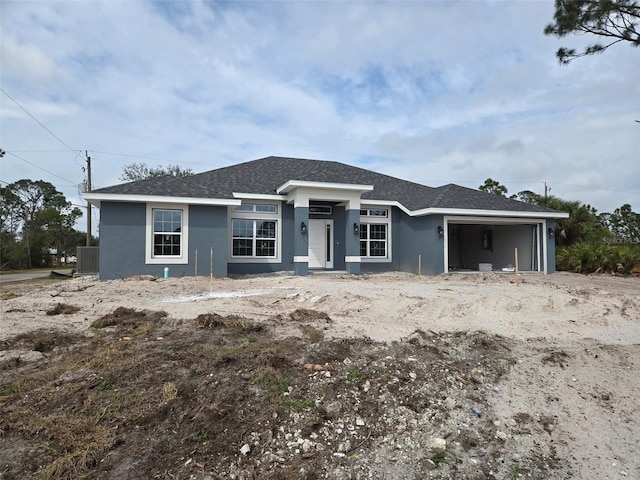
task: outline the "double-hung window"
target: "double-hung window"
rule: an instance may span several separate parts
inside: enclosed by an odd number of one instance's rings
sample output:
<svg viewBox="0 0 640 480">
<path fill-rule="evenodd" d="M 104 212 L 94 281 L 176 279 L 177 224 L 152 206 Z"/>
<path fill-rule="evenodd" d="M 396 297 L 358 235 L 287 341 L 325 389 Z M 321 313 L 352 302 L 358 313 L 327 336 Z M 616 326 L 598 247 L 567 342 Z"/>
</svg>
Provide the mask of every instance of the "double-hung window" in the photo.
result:
<svg viewBox="0 0 640 480">
<path fill-rule="evenodd" d="M 390 250 L 390 223 L 389 212 L 387 209 L 369 208 L 371 209 L 361 209 L 360 214 L 360 255 L 363 260 L 378 261 L 387 261 L 391 259 Z"/>
<path fill-rule="evenodd" d="M 182 210 L 164 209 L 153 209 L 153 257 L 179 257 L 181 254 L 182 240 Z"/>
<path fill-rule="evenodd" d="M 239 206 L 230 208 L 230 224 L 231 238 L 230 253 L 231 261 L 276 261 L 279 257 L 280 218 L 278 205 L 268 203 L 262 204 L 246 203 Z"/>
<path fill-rule="evenodd" d="M 147 204 L 147 224 L 145 258 L 147 264 L 172 263 L 188 263 L 188 207 L 184 205 L 168 204 Z"/>
</svg>

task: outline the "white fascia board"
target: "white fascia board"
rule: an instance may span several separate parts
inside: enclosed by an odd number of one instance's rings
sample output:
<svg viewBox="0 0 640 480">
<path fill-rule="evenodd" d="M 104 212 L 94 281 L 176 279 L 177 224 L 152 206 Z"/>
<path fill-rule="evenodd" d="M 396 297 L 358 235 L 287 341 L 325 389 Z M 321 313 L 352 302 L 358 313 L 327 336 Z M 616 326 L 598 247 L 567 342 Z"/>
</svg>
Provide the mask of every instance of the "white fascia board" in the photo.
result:
<svg viewBox="0 0 640 480">
<path fill-rule="evenodd" d="M 397 207 L 406 214 L 412 216 L 412 212 L 399 202 L 398 201 L 382 200 L 361 199 L 361 205 L 385 206 Z"/>
<path fill-rule="evenodd" d="M 517 211 L 485 210 L 465 209 L 443 208 L 428 208 L 410 212 L 409 216 L 441 215 L 483 217 L 500 217 L 523 218 L 569 218 L 569 214 L 564 212 L 525 212 Z"/>
<path fill-rule="evenodd" d="M 346 184 L 342 183 L 324 182 L 303 181 L 294 180 L 289 180 L 275 191 L 279 194 L 288 193 L 296 188 L 302 187 L 306 188 L 329 189 L 346 191 L 365 192 L 373 190 L 373 185 Z"/>
<path fill-rule="evenodd" d="M 243 193 L 234 192 L 233 193 L 234 198 L 245 199 L 263 200 L 282 201 L 286 201 L 288 196 L 284 195 L 262 194 Z"/>
<path fill-rule="evenodd" d="M 201 197 L 180 197 L 168 196 L 146 195 L 124 194 L 102 193 L 92 193 L 88 192 L 82 194 L 83 198 L 89 202 L 99 207 L 101 201 L 142 203 L 153 203 L 164 204 L 168 203 L 177 204 L 201 205 L 222 206 L 234 206 L 241 205 L 241 200 L 231 199 L 199 198 Z"/>
</svg>

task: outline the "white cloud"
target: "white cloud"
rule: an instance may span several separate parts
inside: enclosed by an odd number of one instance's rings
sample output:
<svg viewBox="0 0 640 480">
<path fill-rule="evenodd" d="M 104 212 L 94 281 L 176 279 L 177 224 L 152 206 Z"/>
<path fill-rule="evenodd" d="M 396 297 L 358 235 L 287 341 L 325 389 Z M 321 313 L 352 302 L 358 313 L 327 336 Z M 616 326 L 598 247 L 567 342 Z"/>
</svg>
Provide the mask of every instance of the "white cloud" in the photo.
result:
<svg viewBox="0 0 640 480">
<path fill-rule="evenodd" d="M 546 180 L 556 195 L 589 202 L 601 210 L 611 210 L 626 202 L 640 210 L 640 180 L 636 172 L 640 130 L 640 84 L 637 80 L 637 50 L 622 45 L 599 56 L 582 59 L 560 68 L 553 54 L 565 42 L 542 35 L 542 28 L 552 19 L 553 2 L 110 2 L 21 2 L 10 0 L 3 3 L 2 87 L 71 146 L 94 151 L 94 185 L 117 184 L 123 164 L 145 159 L 96 153 L 107 152 L 146 156 L 151 164 L 179 163 L 200 171 L 272 154 L 338 160 L 409 179 L 436 184 L 453 182 L 477 187 L 489 176 L 507 185 L 512 194 L 526 188 L 540 192 Z M 59 143 L 3 96 L 1 122 L 4 150 L 65 150 Z M 78 183 L 82 178 L 81 163 L 71 152 L 21 154 L 25 158 Z M 2 181 L 12 181 L 24 175 L 64 183 L 24 163 L 3 158 Z"/>
</svg>

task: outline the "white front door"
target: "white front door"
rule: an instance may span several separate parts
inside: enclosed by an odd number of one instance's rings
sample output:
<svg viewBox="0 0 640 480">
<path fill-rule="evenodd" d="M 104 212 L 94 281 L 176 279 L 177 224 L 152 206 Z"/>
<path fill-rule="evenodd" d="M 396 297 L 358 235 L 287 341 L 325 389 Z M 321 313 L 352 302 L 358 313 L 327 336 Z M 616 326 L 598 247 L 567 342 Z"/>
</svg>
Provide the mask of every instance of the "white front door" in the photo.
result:
<svg viewBox="0 0 640 480">
<path fill-rule="evenodd" d="M 333 268 L 333 220 L 310 220 L 308 233 L 309 247 L 309 268 Z"/>
</svg>

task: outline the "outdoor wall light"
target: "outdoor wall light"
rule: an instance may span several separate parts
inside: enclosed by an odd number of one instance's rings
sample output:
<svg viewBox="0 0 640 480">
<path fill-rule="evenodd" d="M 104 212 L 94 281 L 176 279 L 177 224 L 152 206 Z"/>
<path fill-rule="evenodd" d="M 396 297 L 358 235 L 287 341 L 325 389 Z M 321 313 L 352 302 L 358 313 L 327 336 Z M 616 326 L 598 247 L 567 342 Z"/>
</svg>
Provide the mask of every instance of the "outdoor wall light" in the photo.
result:
<svg viewBox="0 0 640 480">
<path fill-rule="evenodd" d="M 444 230 L 442 226 L 438 226 L 437 228 L 438 232 L 438 235 L 441 237 L 445 236 L 444 235 Z"/>
<path fill-rule="evenodd" d="M 302 235 L 306 235 L 307 233 L 307 226 L 303 220 L 300 225 L 300 231 Z"/>
<path fill-rule="evenodd" d="M 555 235 L 555 231 L 554 229 L 550 227 L 549 229 L 548 227 L 548 231 L 549 237 L 554 237 Z"/>
<path fill-rule="evenodd" d="M 359 225 L 358 223 L 354 223 L 353 226 L 354 235 L 359 235 Z"/>
</svg>

